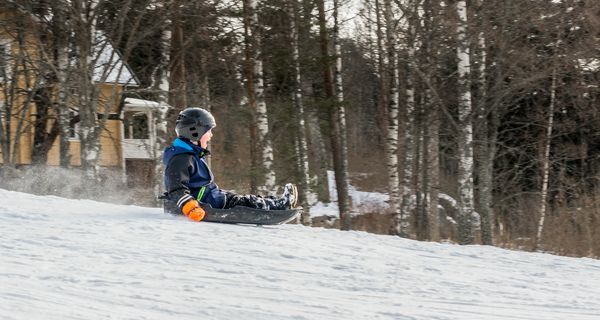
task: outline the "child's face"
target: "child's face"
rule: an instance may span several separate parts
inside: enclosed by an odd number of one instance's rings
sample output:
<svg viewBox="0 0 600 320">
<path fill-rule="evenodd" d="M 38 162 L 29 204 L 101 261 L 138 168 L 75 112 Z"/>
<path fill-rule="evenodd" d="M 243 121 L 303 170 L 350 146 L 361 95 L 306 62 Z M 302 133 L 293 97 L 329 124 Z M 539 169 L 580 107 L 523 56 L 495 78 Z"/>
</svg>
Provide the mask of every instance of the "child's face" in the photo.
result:
<svg viewBox="0 0 600 320">
<path fill-rule="evenodd" d="M 212 129 L 210 129 L 200 138 L 199 142 L 201 147 L 205 149 L 207 148 L 208 144 L 212 137 L 213 136 Z"/>
</svg>

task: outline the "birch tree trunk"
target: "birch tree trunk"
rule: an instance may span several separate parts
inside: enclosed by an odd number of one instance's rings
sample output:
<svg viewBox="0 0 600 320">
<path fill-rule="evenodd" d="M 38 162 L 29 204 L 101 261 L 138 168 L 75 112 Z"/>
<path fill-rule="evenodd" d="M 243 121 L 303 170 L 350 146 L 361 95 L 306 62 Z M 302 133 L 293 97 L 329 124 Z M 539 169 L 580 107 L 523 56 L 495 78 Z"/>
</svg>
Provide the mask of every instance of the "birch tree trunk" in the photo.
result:
<svg viewBox="0 0 600 320">
<path fill-rule="evenodd" d="M 387 72 L 385 71 L 386 59 L 386 53 L 384 49 L 384 42 L 386 39 L 384 38 L 383 29 L 382 15 L 384 15 L 381 8 L 380 0 L 375 0 L 375 10 L 377 54 L 376 57 L 377 64 L 376 65 L 377 69 L 376 72 L 379 77 L 380 92 L 378 102 L 378 122 L 381 132 L 386 132 L 388 124 L 387 122 L 388 106 L 388 86 L 389 82 L 387 79 Z"/>
<path fill-rule="evenodd" d="M 384 0 L 386 31 L 387 57 L 388 65 L 385 71 L 382 68 L 381 72 L 387 72 L 387 77 L 389 86 L 389 90 L 387 94 L 388 109 L 387 114 L 387 135 L 386 152 L 388 181 L 389 203 L 396 222 L 395 230 L 395 234 L 401 235 L 400 221 L 402 221 L 399 172 L 398 157 L 398 135 L 399 131 L 398 120 L 399 111 L 398 106 L 399 97 L 398 84 L 399 69 L 397 55 L 396 30 L 396 22 L 393 15 L 391 0 Z"/>
<path fill-rule="evenodd" d="M 254 111 L 256 124 L 256 144 L 259 151 L 260 149 L 260 164 L 256 164 L 261 168 L 262 176 L 262 182 L 258 190 L 263 193 L 274 192 L 276 179 L 273 167 L 273 151 L 269 133 L 267 107 L 264 95 L 264 85 L 263 62 L 261 56 L 260 26 L 258 20 L 257 4 L 258 0 L 245 0 L 246 30 L 246 42 L 249 52 L 250 64 L 252 65 L 251 78 L 247 78 L 248 84 L 252 83 L 248 91 L 248 98 L 250 105 Z"/>
<path fill-rule="evenodd" d="M 171 27 L 172 29 L 171 21 L 167 20 L 161 36 L 161 42 L 162 48 L 161 57 L 161 61 L 156 71 L 158 78 L 155 82 L 159 93 L 158 98 L 159 108 L 153 112 L 154 127 L 156 139 L 153 147 L 154 169 L 154 191 L 157 200 L 162 193 L 164 174 L 164 167 L 162 161 L 163 151 L 167 143 L 166 139 L 168 135 L 167 113 L 169 109 L 168 99 L 170 90 L 169 81 L 170 75 L 169 70 L 172 36 Z"/>
<path fill-rule="evenodd" d="M 275 173 L 272 167 L 273 163 L 273 151 L 271 141 L 269 135 L 269 130 L 267 108 L 264 93 L 264 84 L 263 63 L 261 55 L 260 25 L 258 21 L 257 0 L 249 0 L 250 18 L 250 30 L 252 30 L 253 49 L 254 73 L 254 84 L 256 107 L 256 117 L 258 128 L 258 139 L 262 157 L 262 165 L 264 169 L 264 182 L 262 186 L 262 192 L 265 193 L 273 192 L 275 188 Z"/>
<path fill-rule="evenodd" d="M 540 199 L 539 220 L 534 245 L 534 250 L 536 250 L 540 247 L 544 226 L 545 219 L 547 212 L 547 203 L 549 183 L 550 165 L 550 152 L 552 140 L 552 135 L 554 123 L 554 112 L 556 103 L 557 77 L 557 69 L 559 65 L 559 51 L 561 43 L 561 38 L 562 34 L 560 26 L 557 31 L 557 37 L 554 45 L 552 73 L 551 87 L 550 90 L 550 101 L 548 109 L 548 116 L 545 141 L 545 148 L 542 160 L 542 182 Z M 564 13 L 561 17 L 561 25 L 564 25 L 565 16 Z M 563 1 L 559 1 L 563 4 Z"/>
<path fill-rule="evenodd" d="M 5 101 L 8 99 L 8 95 L 3 91 L 3 100 L 0 104 L 0 147 L 2 151 L 2 162 L 4 166 L 8 164 L 9 155 L 9 151 L 8 142 L 10 141 L 8 137 L 9 135 L 8 131 L 9 127 L 8 125 L 11 121 L 4 121 L 10 118 L 8 110 L 8 105 Z M 3 87 L 6 87 L 5 83 L 3 83 Z M 4 177 L 1 174 L 0 175 L 0 177 Z M 0 168 L 0 173 L 1 173 L 1 166 Z"/>
<path fill-rule="evenodd" d="M 2 148 L 3 166 L 7 166 L 12 164 L 10 154 L 12 139 L 11 135 L 12 131 L 12 121 L 13 105 L 16 93 L 18 80 L 16 73 L 18 65 L 17 58 L 13 56 L 12 50 L 9 46 L 8 50 L 9 58 L 9 64 L 12 59 L 12 65 L 11 72 L 5 69 L 3 72 L 5 78 L 2 84 L 3 94 L 4 100 L 2 106 L 2 115 L 4 122 L 2 123 L 4 135 L 1 136 Z"/>
<path fill-rule="evenodd" d="M 292 43 L 292 58 L 295 76 L 294 83 L 294 95 L 293 99 L 296 112 L 296 120 L 298 124 L 298 131 L 297 135 L 298 139 L 297 157 L 301 174 L 300 193 L 300 203 L 304 209 L 302 212 L 301 223 L 307 226 L 311 224 L 309 200 L 309 194 L 312 194 L 310 180 L 308 156 L 307 135 L 303 102 L 303 96 L 301 86 L 302 81 L 299 54 L 299 31 L 298 27 L 299 19 L 299 12 L 298 5 L 296 0 L 289 0 L 286 4 L 290 21 L 290 31 Z"/>
<path fill-rule="evenodd" d="M 470 82 L 471 71 L 469 42 L 467 36 L 467 9 L 465 0 L 460 0 L 456 2 L 456 6 L 458 17 L 457 30 L 458 86 L 459 129 L 458 140 L 458 149 L 459 161 L 458 176 L 459 198 L 459 232 L 458 239 L 460 244 L 472 244 L 474 240 L 472 218 L 474 211 L 473 152 L 472 109 Z"/>
<path fill-rule="evenodd" d="M 550 150 L 551 146 L 554 117 L 554 113 L 556 97 L 557 81 L 557 71 L 555 65 L 552 72 L 552 79 L 550 95 L 550 103 L 548 109 L 548 120 L 545 139 L 545 149 L 542 161 L 542 179 L 541 194 L 539 214 L 539 219 L 534 246 L 534 251 L 539 248 L 542 236 L 546 214 L 549 178 L 550 166 Z"/>
<path fill-rule="evenodd" d="M 335 57 L 334 74 L 334 78 L 336 98 L 336 104 L 337 120 L 339 123 L 339 129 L 338 136 L 340 148 L 338 156 L 339 160 L 338 170 L 336 170 L 336 180 L 341 223 L 341 230 L 351 230 L 351 200 L 349 194 L 348 159 L 347 136 L 342 76 L 342 64 L 341 47 L 339 37 L 339 23 L 338 19 L 339 11 L 338 0 L 333 0 L 333 7 L 334 25 L 332 37 Z"/>
</svg>

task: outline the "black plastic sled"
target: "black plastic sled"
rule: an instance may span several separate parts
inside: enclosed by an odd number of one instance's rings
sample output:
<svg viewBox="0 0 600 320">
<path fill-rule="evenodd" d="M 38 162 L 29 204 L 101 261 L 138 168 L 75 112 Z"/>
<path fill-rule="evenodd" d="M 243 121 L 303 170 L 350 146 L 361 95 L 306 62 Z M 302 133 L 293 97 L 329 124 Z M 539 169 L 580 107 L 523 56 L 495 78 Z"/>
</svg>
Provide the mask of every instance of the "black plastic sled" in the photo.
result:
<svg viewBox="0 0 600 320">
<path fill-rule="evenodd" d="M 202 221 L 210 222 L 236 224 L 274 225 L 283 224 L 293 220 L 300 214 L 302 208 L 295 208 L 287 210 L 266 210 L 258 209 L 242 206 L 236 206 L 230 209 L 216 209 L 206 205 L 202 205 L 202 207 L 205 211 L 206 215 Z"/>
</svg>

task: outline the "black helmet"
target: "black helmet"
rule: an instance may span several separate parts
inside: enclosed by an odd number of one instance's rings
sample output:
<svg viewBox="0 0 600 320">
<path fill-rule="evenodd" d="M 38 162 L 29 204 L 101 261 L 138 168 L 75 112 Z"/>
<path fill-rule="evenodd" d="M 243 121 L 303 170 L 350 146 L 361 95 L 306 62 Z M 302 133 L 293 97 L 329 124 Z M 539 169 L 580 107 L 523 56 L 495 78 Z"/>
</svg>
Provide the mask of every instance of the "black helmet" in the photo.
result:
<svg viewBox="0 0 600 320">
<path fill-rule="evenodd" d="M 208 131 L 216 126 L 215 120 L 211 113 L 204 109 L 193 107 L 189 107 L 180 112 L 176 121 L 176 132 L 179 137 L 187 138 L 192 141 L 197 141 Z"/>
</svg>

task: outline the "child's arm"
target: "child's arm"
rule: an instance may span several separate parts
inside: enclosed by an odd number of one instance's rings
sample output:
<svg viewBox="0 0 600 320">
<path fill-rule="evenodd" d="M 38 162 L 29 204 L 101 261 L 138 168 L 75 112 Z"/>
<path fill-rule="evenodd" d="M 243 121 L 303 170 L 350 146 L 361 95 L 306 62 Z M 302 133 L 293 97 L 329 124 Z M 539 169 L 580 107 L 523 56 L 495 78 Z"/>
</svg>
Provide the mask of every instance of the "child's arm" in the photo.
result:
<svg viewBox="0 0 600 320">
<path fill-rule="evenodd" d="M 203 209 L 200 207 L 198 202 L 191 196 L 191 192 L 189 188 L 189 183 L 190 177 L 194 169 L 194 161 L 193 156 L 186 154 L 182 154 L 173 157 L 165 170 L 165 174 L 167 177 L 168 185 L 166 186 L 168 194 L 170 198 L 176 200 L 177 205 L 183 214 L 195 221 L 199 221 L 202 220 L 205 214 Z"/>
</svg>

